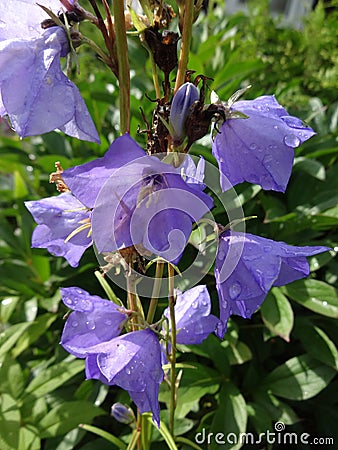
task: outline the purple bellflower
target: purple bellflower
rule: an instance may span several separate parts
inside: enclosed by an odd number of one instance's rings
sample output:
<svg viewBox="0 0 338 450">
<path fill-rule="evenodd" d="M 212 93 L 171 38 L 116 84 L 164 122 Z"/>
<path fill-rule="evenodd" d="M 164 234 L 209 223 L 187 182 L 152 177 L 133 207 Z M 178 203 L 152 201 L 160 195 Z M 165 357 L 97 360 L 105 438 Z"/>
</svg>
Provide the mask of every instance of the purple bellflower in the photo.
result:
<svg viewBox="0 0 338 450">
<path fill-rule="evenodd" d="M 330 250 L 322 246 L 306 246 L 302 247 L 292 246 L 280 241 L 275 241 L 250 234 L 231 231 L 224 231 L 220 237 L 215 266 L 215 276 L 220 308 L 220 318 L 221 322 L 218 327 L 217 334 L 221 339 L 226 330 L 229 317 L 233 314 L 248 318 L 252 315 L 263 302 L 269 290 L 274 286 L 281 286 L 308 276 L 310 271 L 306 257 Z"/>
<path fill-rule="evenodd" d="M 86 359 L 86 379 L 97 379 L 108 385 L 116 385 L 127 391 L 141 413 L 152 411 L 154 421 L 159 427 L 160 419 L 160 411 L 158 399 L 159 386 L 163 379 L 163 373 L 161 363 L 161 351 L 158 338 L 154 332 L 149 329 L 145 329 L 128 333 L 120 336 L 123 324 L 127 319 L 127 312 L 122 308 L 109 301 L 96 296 L 92 296 L 81 289 L 74 287 L 61 289 L 62 298 L 65 305 L 74 310 L 67 320 L 61 339 L 62 346 L 69 352 L 78 357 Z"/>
<path fill-rule="evenodd" d="M 177 333 L 176 340 L 177 343 L 186 345 L 199 344 L 211 334 L 215 331 L 219 320 L 216 316 L 210 314 L 211 308 L 211 300 L 207 289 L 205 285 L 198 285 L 183 293 L 177 290 L 177 294 L 175 308 L 175 316 Z M 167 308 L 164 312 L 164 316 L 169 320 L 169 330 L 171 330 L 169 309 Z"/>
<path fill-rule="evenodd" d="M 185 122 L 190 110 L 192 104 L 199 99 L 199 94 L 198 90 L 194 84 L 187 82 L 182 85 L 177 91 L 173 98 L 170 111 L 170 123 L 172 128 L 173 134 L 173 139 L 176 144 L 182 143 L 186 135 L 185 130 Z"/>
<path fill-rule="evenodd" d="M 93 240 L 99 252 L 111 252 L 134 245 L 140 245 L 147 250 L 172 262 L 178 261 L 188 241 L 192 228 L 192 223 L 197 221 L 213 207 L 212 199 L 201 190 L 201 166 L 196 169 L 199 179 L 194 183 L 190 174 L 188 183 L 183 179 L 178 169 L 162 162 L 158 158 L 147 155 L 129 135 L 125 134 L 114 141 L 103 158 L 66 170 L 63 174 L 63 178 L 74 195 L 89 208 L 93 208 L 92 217 L 92 232 Z"/>
<path fill-rule="evenodd" d="M 35 229 L 32 236 L 32 248 L 46 248 L 52 255 L 64 257 L 72 267 L 77 267 L 80 259 L 85 250 L 92 245 L 92 240 L 89 233 L 90 227 L 90 212 L 69 191 L 56 196 L 50 197 L 35 201 L 26 201 L 25 205 L 32 215 L 38 225 Z M 79 232 L 75 232 L 78 228 Z"/>
<path fill-rule="evenodd" d="M 212 147 L 212 152 L 218 162 L 221 173 L 227 178 L 227 182 L 221 175 L 221 186 L 223 190 L 228 189 L 228 180 L 233 186 L 244 181 L 260 185 L 265 190 L 285 191 L 291 174 L 294 156 L 294 149 L 316 133 L 311 128 L 303 124 L 301 120 L 288 114 L 286 110 L 277 102 L 274 96 L 262 96 L 252 100 L 237 101 L 230 107 L 230 117 L 226 119 L 215 138 Z M 232 111 L 236 117 L 236 111 L 245 114 L 248 118 L 231 118 Z"/>
<path fill-rule="evenodd" d="M 70 50 L 66 32 L 60 27 L 54 26 L 43 31 L 40 26 L 40 22 L 48 17 L 44 11 L 32 1 L 16 1 L 1 7 L 2 12 L 0 32 L 0 115 L 9 117 L 12 126 L 21 138 L 41 134 L 58 129 L 71 136 L 84 140 L 100 142 L 96 129 L 78 89 L 63 73 L 60 66 L 60 57 L 65 57 Z M 44 4 L 56 8 L 56 13 L 60 8 L 61 2 L 51 1 Z"/>
</svg>

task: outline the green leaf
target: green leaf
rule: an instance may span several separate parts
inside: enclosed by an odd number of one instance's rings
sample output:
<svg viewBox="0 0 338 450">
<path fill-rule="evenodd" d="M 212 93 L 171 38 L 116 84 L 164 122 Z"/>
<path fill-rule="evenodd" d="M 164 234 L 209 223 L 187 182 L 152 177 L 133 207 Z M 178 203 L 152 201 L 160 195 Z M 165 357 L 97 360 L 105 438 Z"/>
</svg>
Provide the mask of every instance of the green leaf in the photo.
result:
<svg viewBox="0 0 338 450">
<path fill-rule="evenodd" d="M 297 337 L 301 340 L 304 347 L 308 354 L 317 359 L 323 363 L 337 370 L 338 370 L 338 352 L 336 347 L 334 343 L 321 328 L 315 326 L 310 322 L 308 322 L 303 325 L 301 325 L 297 331 Z"/>
<path fill-rule="evenodd" d="M 7 394 L 1 394 L 0 397 L 0 446 L 1 450 L 18 450 L 20 423 L 21 419 L 19 409 L 16 400 Z"/>
<path fill-rule="evenodd" d="M 297 415 L 289 405 L 273 395 L 271 392 L 267 392 L 264 387 L 260 387 L 255 391 L 254 396 L 254 400 L 256 405 L 263 408 L 271 419 L 272 421 L 276 422 L 281 421 L 286 424 L 291 425 L 299 421 L 299 419 Z"/>
<path fill-rule="evenodd" d="M 13 325 L 5 330 L 0 336 L 0 358 L 4 355 L 15 345 L 19 338 L 24 332 L 31 324 L 28 322 L 22 322 L 24 323 L 20 323 Z"/>
<path fill-rule="evenodd" d="M 115 436 L 97 427 L 91 425 L 85 424 L 80 424 L 79 426 L 83 429 L 84 429 L 99 436 L 115 445 L 119 450 L 124 450 L 128 447 L 127 446 L 124 442 Z"/>
<path fill-rule="evenodd" d="M 4 359 L 0 367 L 0 392 L 5 393 L 9 393 L 13 398 L 18 399 L 21 395 L 23 391 L 24 387 L 24 378 L 23 373 L 19 364 L 13 359 L 8 354 Z"/>
<path fill-rule="evenodd" d="M 63 384 L 75 375 L 84 369 L 84 361 L 75 359 L 70 361 L 64 361 L 60 363 L 45 369 L 36 376 L 27 387 L 25 391 L 25 395 L 32 396 L 37 398 L 45 395 L 51 392 Z"/>
<path fill-rule="evenodd" d="M 313 397 L 326 387 L 335 375 L 336 371 L 330 367 L 325 365 L 318 360 L 306 354 L 292 358 L 272 371 L 265 379 L 263 383 L 272 394 L 285 398 L 293 400 L 304 400 Z"/>
<path fill-rule="evenodd" d="M 36 428 L 29 424 L 25 424 L 24 427 L 20 427 L 19 437 L 19 441 L 18 450 L 40 450 L 41 448 L 41 444 L 38 430 Z"/>
<path fill-rule="evenodd" d="M 194 363 L 195 369 L 190 369 L 188 368 L 184 369 L 181 381 L 178 390 L 176 413 L 176 417 L 179 418 L 185 417 L 187 413 L 197 406 L 200 399 L 202 397 L 206 394 L 213 394 L 218 390 L 220 382 L 220 377 L 217 372 L 207 367 L 205 367 L 200 364 Z M 159 397 L 160 401 L 169 403 L 170 394 L 169 390 L 165 391 L 166 386 L 162 385 Z"/>
<path fill-rule="evenodd" d="M 248 403 L 247 405 L 248 419 L 253 423 L 255 430 L 258 434 L 263 433 L 271 429 L 272 423 L 272 418 L 270 413 L 262 406 L 258 404 L 254 403 Z"/>
<path fill-rule="evenodd" d="M 104 414 L 103 410 L 86 401 L 76 401 L 72 402 L 65 402 L 52 409 L 38 424 L 41 438 L 49 438 L 68 433 L 71 430 L 79 426 L 80 423 L 85 422 L 90 422 L 95 416 Z"/>
<path fill-rule="evenodd" d="M 227 358 L 229 361 L 230 365 L 238 365 L 243 364 L 248 361 L 252 359 L 252 353 L 250 349 L 244 342 L 240 341 L 236 341 L 235 343 L 229 341 L 225 341 L 220 344 L 226 351 Z"/>
<path fill-rule="evenodd" d="M 311 176 L 320 180 L 325 180 L 326 175 L 325 170 L 325 168 L 322 163 L 314 159 L 311 159 L 303 157 L 297 157 L 296 159 L 295 157 L 294 169 L 295 171 L 299 170 L 303 171 Z"/>
<path fill-rule="evenodd" d="M 21 335 L 13 351 L 13 355 L 15 358 L 19 355 L 25 350 L 33 343 L 43 334 L 48 330 L 51 325 L 57 318 L 57 314 L 52 314 L 46 313 L 48 314 L 43 314 L 37 317 L 35 321 L 31 323 L 29 328 Z"/>
<path fill-rule="evenodd" d="M 293 300 L 299 303 L 305 307 L 319 314 L 329 317 L 338 318 L 338 299 L 337 290 L 333 287 L 321 281 L 310 279 L 296 281 L 283 287 L 281 291 Z"/>
<path fill-rule="evenodd" d="M 260 309 L 263 321 L 272 334 L 279 336 L 288 342 L 293 327 L 294 319 L 292 307 L 287 299 L 278 288 L 273 288 L 269 293 L 262 305 Z"/>
<path fill-rule="evenodd" d="M 173 437 L 170 433 L 165 423 L 162 421 L 159 429 L 158 430 L 164 439 L 170 450 L 178 450 Z M 146 412 L 145 416 L 148 421 L 157 429 L 156 425 L 153 422 L 150 414 Z"/>
<path fill-rule="evenodd" d="M 214 438 L 211 443 L 210 450 L 218 450 L 222 444 L 222 448 L 234 450 L 238 449 L 242 446 L 242 442 L 235 442 L 231 443 L 228 439 L 230 435 L 234 436 L 238 436 L 246 431 L 247 417 L 247 413 L 246 404 L 244 398 L 236 386 L 230 382 L 226 382 L 223 386 L 219 394 L 219 406 L 214 416 L 210 431 L 213 433 Z M 221 434 L 217 443 L 217 434 Z"/>
<path fill-rule="evenodd" d="M 0 322 L 4 324 L 9 321 L 10 318 L 12 314 L 15 309 L 17 304 L 20 299 L 20 297 L 16 296 L 9 296 L 7 297 L 2 299 L 0 303 Z"/>
</svg>

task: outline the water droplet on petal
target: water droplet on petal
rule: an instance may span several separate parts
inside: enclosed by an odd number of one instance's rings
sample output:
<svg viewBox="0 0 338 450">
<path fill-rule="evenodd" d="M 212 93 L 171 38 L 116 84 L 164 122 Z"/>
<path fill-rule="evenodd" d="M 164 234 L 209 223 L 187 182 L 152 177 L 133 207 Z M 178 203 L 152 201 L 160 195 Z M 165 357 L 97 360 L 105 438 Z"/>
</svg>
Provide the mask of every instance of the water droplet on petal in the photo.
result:
<svg viewBox="0 0 338 450">
<path fill-rule="evenodd" d="M 128 366 L 125 370 L 125 372 L 128 376 L 129 375 L 131 374 L 131 370 Z"/>
<path fill-rule="evenodd" d="M 301 142 L 299 138 L 297 136 L 293 135 L 286 135 L 284 138 L 284 143 L 288 146 L 294 148 L 299 146 Z"/>
<path fill-rule="evenodd" d="M 263 163 L 267 164 L 268 163 L 272 162 L 273 158 L 274 157 L 270 154 L 266 154 L 263 159 Z"/>
<path fill-rule="evenodd" d="M 251 143 L 249 147 L 252 151 L 253 150 L 257 149 L 257 144 L 253 143 Z"/>
<path fill-rule="evenodd" d="M 110 320 L 105 320 L 104 324 L 105 322 L 105 325 L 110 326 L 112 325 L 112 321 Z"/>
<path fill-rule="evenodd" d="M 232 300 L 233 300 L 237 299 L 242 291 L 242 287 L 240 283 L 238 282 L 234 282 L 229 288 L 229 295 Z"/>
<path fill-rule="evenodd" d="M 198 307 L 198 301 L 194 300 L 196 301 L 192 302 L 191 306 L 193 309 L 197 309 Z"/>
<path fill-rule="evenodd" d="M 90 321 L 92 320 L 88 321 L 87 320 L 86 325 L 89 330 L 93 330 L 95 329 L 95 325 L 94 321 Z"/>
<path fill-rule="evenodd" d="M 72 327 L 76 328 L 78 326 L 78 322 L 76 321 L 74 321 L 71 323 Z"/>
<path fill-rule="evenodd" d="M 271 251 L 272 250 L 272 246 L 270 245 L 267 245 L 263 246 L 263 251 L 267 253 Z"/>
<path fill-rule="evenodd" d="M 323 306 L 327 306 L 328 305 L 327 301 L 323 301 Z"/>
</svg>

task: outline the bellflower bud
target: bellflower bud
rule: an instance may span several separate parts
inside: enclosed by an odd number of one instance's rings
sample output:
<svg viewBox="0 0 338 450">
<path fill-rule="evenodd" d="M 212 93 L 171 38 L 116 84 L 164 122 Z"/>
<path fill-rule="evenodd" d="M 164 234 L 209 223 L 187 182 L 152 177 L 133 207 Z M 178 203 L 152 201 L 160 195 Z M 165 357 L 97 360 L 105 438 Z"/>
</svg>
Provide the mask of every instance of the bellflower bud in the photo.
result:
<svg viewBox="0 0 338 450">
<path fill-rule="evenodd" d="M 190 108 L 193 103 L 199 99 L 199 94 L 198 90 L 194 84 L 187 82 L 182 85 L 177 91 L 173 98 L 171 106 L 170 117 L 170 123 L 173 129 L 173 138 L 175 142 L 179 143 L 183 142 L 186 135 L 185 130 L 185 124 Z"/>
<path fill-rule="evenodd" d="M 120 403 L 116 403 L 112 405 L 111 410 L 111 414 L 114 418 L 116 420 L 121 423 L 129 425 L 130 424 L 135 421 L 135 416 L 133 410 L 129 407 Z"/>
</svg>

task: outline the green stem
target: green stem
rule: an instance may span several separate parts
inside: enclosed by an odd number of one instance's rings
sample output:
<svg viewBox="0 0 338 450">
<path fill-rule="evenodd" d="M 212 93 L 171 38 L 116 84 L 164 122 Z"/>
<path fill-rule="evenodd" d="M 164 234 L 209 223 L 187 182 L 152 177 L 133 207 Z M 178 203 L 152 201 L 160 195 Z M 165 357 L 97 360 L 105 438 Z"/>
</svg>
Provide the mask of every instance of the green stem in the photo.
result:
<svg viewBox="0 0 338 450">
<path fill-rule="evenodd" d="M 163 271 L 164 267 L 164 263 L 161 261 L 157 261 L 156 265 L 156 269 L 152 295 L 147 315 L 147 320 L 146 318 L 147 323 L 151 324 L 153 321 L 157 306 L 162 282 Z"/>
<path fill-rule="evenodd" d="M 182 41 L 181 45 L 180 56 L 178 64 L 178 69 L 175 86 L 174 94 L 178 89 L 184 82 L 187 69 L 192 35 L 192 29 L 194 14 L 194 0 L 186 0 L 184 7 L 183 27 L 182 34 Z"/>
<path fill-rule="evenodd" d="M 174 285 L 174 269 L 172 265 L 168 262 L 168 270 L 169 292 L 169 305 L 171 328 L 171 343 L 170 366 L 171 364 L 170 373 L 170 390 L 171 388 L 170 396 L 169 415 L 170 413 L 169 422 L 169 429 L 172 436 L 174 437 L 174 420 L 176 404 L 176 331 L 176 327 L 175 312 L 174 308 L 176 299 L 175 300 Z"/>
<path fill-rule="evenodd" d="M 113 7 L 115 30 L 116 46 L 116 50 L 118 65 L 119 93 L 120 105 L 120 133 L 123 134 L 130 131 L 130 73 L 128 55 L 127 37 L 125 25 L 124 2 L 120 0 L 113 0 Z"/>
<path fill-rule="evenodd" d="M 157 67 L 152 54 L 149 50 L 152 66 L 152 74 L 153 80 L 156 96 L 157 100 L 161 98 L 161 91 L 158 76 Z"/>
</svg>

